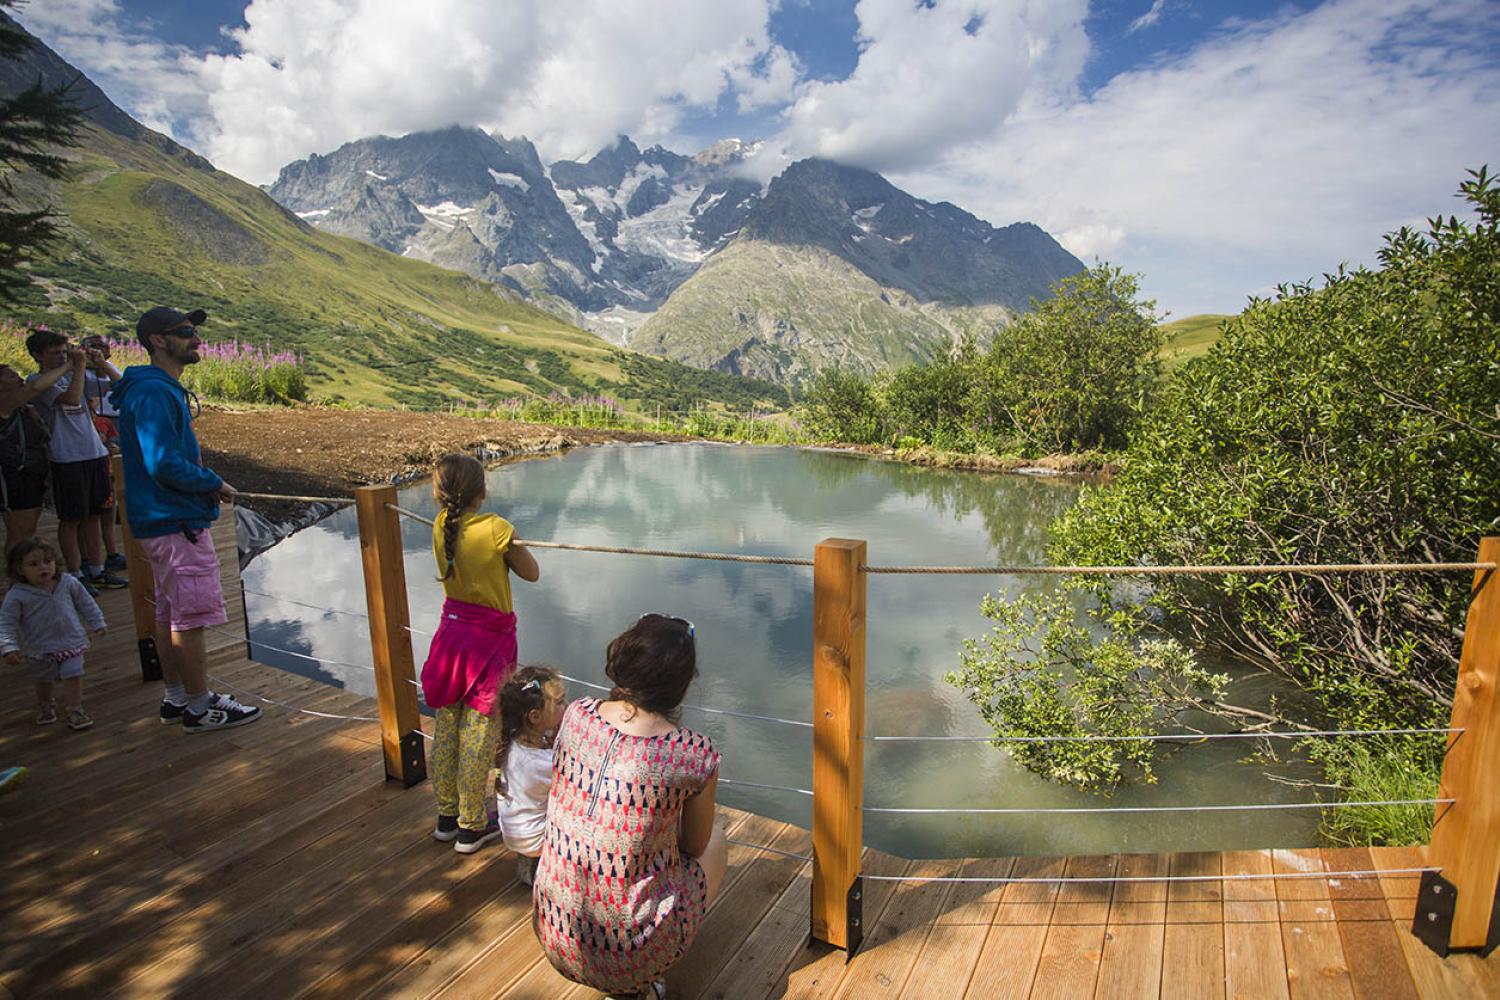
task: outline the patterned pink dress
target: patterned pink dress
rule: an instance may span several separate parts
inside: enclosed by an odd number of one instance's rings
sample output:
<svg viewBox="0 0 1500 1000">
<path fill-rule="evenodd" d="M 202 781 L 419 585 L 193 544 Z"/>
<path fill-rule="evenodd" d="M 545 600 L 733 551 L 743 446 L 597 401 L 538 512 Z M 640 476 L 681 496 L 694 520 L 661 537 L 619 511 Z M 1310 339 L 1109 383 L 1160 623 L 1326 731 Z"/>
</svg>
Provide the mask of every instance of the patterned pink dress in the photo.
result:
<svg viewBox="0 0 1500 1000">
<path fill-rule="evenodd" d="M 534 927 L 548 959 L 561 975 L 604 992 L 629 993 L 660 977 L 686 953 L 704 917 L 707 900 L 705 874 L 697 861 L 680 854 L 678 843 L 681 816 L 685 801 L 699 792 L 718 766 L 721 757 L 708 737 L 683 728 L 659 737 L 635 737 L 620 732 L 598 713 L 598 699 L 581 699 L 567 707 L 554 744 L 554 765 L 545 837 L 534 885 Z"/>
</svg>

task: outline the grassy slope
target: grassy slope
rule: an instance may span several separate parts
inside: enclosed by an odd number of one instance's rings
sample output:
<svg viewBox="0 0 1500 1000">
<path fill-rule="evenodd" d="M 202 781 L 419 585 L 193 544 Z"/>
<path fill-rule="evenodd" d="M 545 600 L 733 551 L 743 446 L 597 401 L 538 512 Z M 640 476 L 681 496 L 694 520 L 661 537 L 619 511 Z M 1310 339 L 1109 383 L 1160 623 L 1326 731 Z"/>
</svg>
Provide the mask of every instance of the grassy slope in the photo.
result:
<svg viewBox="0 0 1500 1000">
<path fill-rule="evenodd" d="M 761 377 L 798 381 L 829 365 L 865 373 L 926 360 L 943 351 L 962 331 L 972 330 L 980 337 L 1009 318 L 1005 310 L 949 309 L 917 302 L 904 292 L 884 288 L 846 262 L 823 250 L 741 239 L 712 257 L 636 332 L 631 344 L 641 350 L 666 351 L 699 366 L 715 365 L 739 349 L 741 368 Z"/>
<path fill-rule="evenodd" d="M 1167 339 L 1160 356 L 1167 367 L 1172 367 L 1206 353 L 1218 339 L 1221 324 L 1232 317 L 1227 315 L 1209 314 L 1199 314 L 1161 325 Z"/>
<path fill-rule="evenodd" d="M 306 227 L 260 191 L 224 173 L 199 170 L 148 146 L 90 129 L 74 176 L 50 194 L 70 223 L 70 246 L 33 270 L 41 280 L 31 299 L 10 311 L 16 318 L 129 337 L 138 313 L 159 302 L 209 310 L 211 339 L 237 338 L 299 351 L 307 360 L 317 394 L 364 404 L 434 406 L 450 399 L 483 399 L 524 393 L 600 391 L 648 401 L 662 384 L 695 377 L 672 363 L 635 358 L 485 282 Z M 740 405 L 744 398 L 765 397 L 761 388 L 725 378 L 698 386 L 702 395 Z"/>
</svg>

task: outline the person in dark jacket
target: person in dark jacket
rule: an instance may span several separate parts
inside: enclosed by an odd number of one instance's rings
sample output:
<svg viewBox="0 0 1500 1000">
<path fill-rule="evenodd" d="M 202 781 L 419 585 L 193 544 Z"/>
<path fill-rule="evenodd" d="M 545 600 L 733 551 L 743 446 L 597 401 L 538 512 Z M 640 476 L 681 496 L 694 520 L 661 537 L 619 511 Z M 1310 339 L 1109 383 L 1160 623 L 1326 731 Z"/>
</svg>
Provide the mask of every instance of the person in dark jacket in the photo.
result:
<svg viewBox="0 0 1500 1000">
<path fill-rule="evenodd" d="M 187 314 L 161 305 L 146 312 L 137 323 L 137 337 L 152 359 L 149 365 L 129 367 L 109 393 L 117 412 L 125 480 L 126 516 L 151 565 L 155 584 L 156 639 L 166 686 L 159 713 L 162 724 L 180 723 L 187 733 L 211 732 L 251 723 L 260 717 L 260 708 L 246 707 L 230 697 L 207 690 L 204 629 L 224 624 L 227 618 L 210 526 L 219 516 L 219 501 L 232 501 L 236 491 L 204 464 L 192 424 L 197 399 L 179 382 L 185 367 L 200 361 L 198 327 L 208 318 L 202 309 Z"/>
</svg>

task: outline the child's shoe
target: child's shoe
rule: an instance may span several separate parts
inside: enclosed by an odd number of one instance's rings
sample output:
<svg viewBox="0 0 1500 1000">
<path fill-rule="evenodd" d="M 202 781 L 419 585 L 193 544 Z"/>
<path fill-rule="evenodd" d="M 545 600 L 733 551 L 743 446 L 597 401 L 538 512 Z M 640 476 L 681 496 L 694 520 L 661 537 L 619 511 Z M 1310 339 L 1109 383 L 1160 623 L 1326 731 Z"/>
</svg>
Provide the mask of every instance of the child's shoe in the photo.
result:
<svg viewBox="0 0 1500 1000">
<path fill-rule="evenodd" d="M 501 837 L 502 833 L 497 820 L 491 816 L 484 830 L 471 830 L 460 827 L 454 847 L 456 852 L 463 854 L 469 854 L 477 852 L 485 846 Z"/>
<path fill-rule="evenodd" d="M 88 576 L 86 583 L 97 589 L 123 589 L 129 587 L 128 580 L 106 571 L 102 571 Z"/>
<path fill-rule="evenodd" d="M 116 553 L 107 556 L 103 568 L 106 573 L 123 574 L 127 572 L 128 564 L 125 556 L 120 553 Z"/>
<path fill-rule="evenodd" d="M 94 722 L 81 705 L 68 710 L 67 724 L 71 730 L 84 730 L 93 726 Z"/>
<path fill-rule="evenodd" d="M 436 840 L 446 843 L 454 841 L 459 835 L 458 817 L 439 814 L 432 835 Z"/>
<path fill-rule="evenodd" d="M 37 704 L 35 719 L 36 725 L 48 725 L 58 722 L 57 708 L 54 702 L 46 702 Z"/>
</svg>

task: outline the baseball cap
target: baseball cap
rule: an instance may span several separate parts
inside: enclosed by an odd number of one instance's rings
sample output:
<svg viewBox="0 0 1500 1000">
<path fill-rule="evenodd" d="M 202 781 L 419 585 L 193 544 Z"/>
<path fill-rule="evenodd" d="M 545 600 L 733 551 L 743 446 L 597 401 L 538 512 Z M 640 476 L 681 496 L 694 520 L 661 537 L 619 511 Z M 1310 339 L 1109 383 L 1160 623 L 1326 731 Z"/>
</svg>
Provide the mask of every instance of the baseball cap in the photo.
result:
<svg viewBox="0 0 1500 1000">
<path fill-rule="evenodd" d="M 189 313 L 184 313 L 173 308 L 165 306 L 158 306 L 151 309 L 141 316 L 136 327 L 137 337 L 141 344 L 150 351 L 149 336 L 162 333 L 187 323 L 197 326 L 205 322 L 208 314 L 202 309 L 196 309 Z"/>
</svg>

